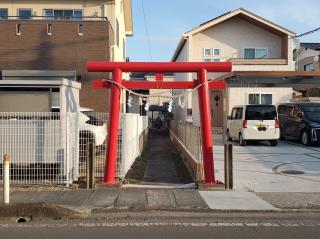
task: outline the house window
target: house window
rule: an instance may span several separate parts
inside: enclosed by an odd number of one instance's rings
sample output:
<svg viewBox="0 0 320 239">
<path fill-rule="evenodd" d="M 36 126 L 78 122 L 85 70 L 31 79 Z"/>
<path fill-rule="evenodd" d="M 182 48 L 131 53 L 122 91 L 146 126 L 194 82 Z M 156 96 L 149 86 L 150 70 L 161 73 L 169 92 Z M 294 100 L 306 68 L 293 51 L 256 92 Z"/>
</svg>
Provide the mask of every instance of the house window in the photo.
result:
<svg viewBox="0 0 320 239">
<path fill-rule="evenodd" d="M 255 58 L 259 59 L 266 58 L 267 58 L 267 49 L 263 48 L 256 48 L 255 51 Z"/>
<path fill-rule="evenodd" d="M 272 94 L 261 94 L 261 104 L 271 105 L 272 103 Z"/>
<path fill-rule="evenodd" d="M 315 64 L 312 63 L 304 65 L 304 71 L 314 71 L 315 69 L 314 70 L 314 65 Z"/>
<path fill-rule="evenodd" d="M 244 58 L 247 59 L 258 59 L 267 58 L 267 49 L 265 48 L 245 48 L 244 51 Z"/>
<path fill-rule="evenodd" d="M 81 20 L 83 16 L 83 10 L 73 9 L 68 9 L 64 10 L 60 9 L 44 9 L 44 15 L 46 19 L 66 20 Z"/>
<path fill-rule="evenodd" d="M 249 104 L 259 104 L 260 102 L 260 94 L 249 94 Z"/>
<path fill-rule="evenodd" d="M 51 9 L 47 9 L 49 10 L 44 10 L 44 15 L 46 19 L 54 19 L 54 11 Z"/>
<path fill-rule="evenodd" d="M 204 57 L 211 56 L 212 56 L 212 52 L 211 48 L 204 48 L 203 51 L 203 55 Z"/>
<path fill-rule="evenodd" d="M 8 19 L 8 9 L 6 8 L 0 8 L 0 20 L 3 19 Z"/>
<path fill-rule="evenodd" d="M 18 9 L 18 13 L 19 19 L 24 20 L 31 19 L 32 13 L 32 9 Z"/>
<path fill-rule="evenodd" d="M 203 62 L 220 62 L 221 61 L 220 58 L 203 58 Z"/>
<path fill-rule="evenodd" d="M 116 41 L 118 48 L 120 43 L 120 38 L 119 33 L 120 35 L 119 31 L 120 31 L 119 27 L 119 23 L 117 19 L 116 22 Z"/>
<path fill-rule="evenodd" d="M 81 20 L 83 16 L 83 11 L 81 10 L 75 10 L 74 9 L 73 14 L 74 19 Z"/>
<path fill-rule="evenodd" d="M 248 95 L 248 100 L 249 104 L 264 104 L 268 105 L 272 104 L 272 94 L 264 94 L 256 93 L 252 93 Z"/>
<path fill-rule="evenodd" d="M 84 29 L 83 24 L 79 24 L 78 27 L 78 33 L 79 35 L 83 35 L 84 31 Z"/>
<path fill-rule="evenodd" d="M 47 35 L 52 35 L 52 25 L 51 24 L 47 24 Z"/>
<path fill-rule="evenodd" d="M 20 24 L 17 24 L 16 27 L 16 35 L 21 35 L 21 28 Z"/>
<path fill-rule="evenodd" d="M 213 50 L 214 56 L 219 56 L 220 54 L 220 49 L 215 49 Z"/>
<path fill-rule="evenodd" d="M 217 58 L 217 56 L 220 56 L 221 52 L 221 50 L 220 49 L 210 48 L 203 48 L 203 62 L 220 62 L 220 58 Z"/>
</svg>

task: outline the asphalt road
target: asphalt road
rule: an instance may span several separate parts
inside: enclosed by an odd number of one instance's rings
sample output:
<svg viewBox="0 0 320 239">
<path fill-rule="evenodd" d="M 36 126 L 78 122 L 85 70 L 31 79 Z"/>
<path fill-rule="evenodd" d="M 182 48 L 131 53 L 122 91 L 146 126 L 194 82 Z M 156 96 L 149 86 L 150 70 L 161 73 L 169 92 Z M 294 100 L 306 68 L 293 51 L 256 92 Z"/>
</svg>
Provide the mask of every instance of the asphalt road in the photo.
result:
<svg viewBox="0 0 320 239">
<path fill-rule="evenodd" d="M 305 226 L 291 227 L 280 226 L 271 228 L 262 226 L 256 227 L 243 226 L 217 227 L 203 226 L 205 227 L 187 226 L 152 226 L 146 227 L 134 226 L 124 227 L 120 226 L 110 227 L 96 227 L 69 227 L 45 228 L 16 228 L 13 230 L 8 228 L 0 230 L 0 238 L 12 238 L 35 239 L 39 238 L 44 239 L 51 239 L 61 238 L 76 239 L 93 238 L 97 239 L 102 238 L 125 239 L 130 238 L 134 239 L 149 238 L 155 239 L 166 238 L 181 238 L 185 239 L 202 238 L 253 238 L 263 238 L 267 239 L 274 238 L 290 239 L 303 238 L 313 238 L 311 239 L 319 238 L 320 232 L 320 227 L 309 227 Z"/>
<path fill-rule="evenodd" d="M 154 239 L 163 238 L 167 239 L 172 238 L 181 238 L 185 239 L 192 238 L 264 238 L 268 239 L 273 238 L 291 239 L 305 238 L 319 238 L 320 232 L 320 212 L 292 213 L 210 213 L 188 212 L 151 212 L 141 211 L 137 212 L 111 213 L 100 215 L 95 215 L 94 217 L 80 220 L 54 220 L 48 221 L 44 220 L 34 221 L 28 223 L 18 224 L 12 221 L 0 221 L 0 239 L 5 238 L 41 239 L 52 238 L 66 238 L 70 239 L 74 238 L 78 239 L 89 238 L 93 239 L 106 238 L 150 238 Z"/>
</svg>

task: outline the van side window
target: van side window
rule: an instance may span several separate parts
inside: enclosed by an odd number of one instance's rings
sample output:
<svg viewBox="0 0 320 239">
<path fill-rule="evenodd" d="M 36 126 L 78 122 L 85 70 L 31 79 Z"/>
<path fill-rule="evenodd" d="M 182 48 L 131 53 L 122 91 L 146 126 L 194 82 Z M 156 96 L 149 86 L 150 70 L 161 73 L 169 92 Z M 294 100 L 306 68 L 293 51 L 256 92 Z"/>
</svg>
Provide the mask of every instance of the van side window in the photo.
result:
<svg viewBox="0 0 320 239">
<path fill-rule="evenodd" d="M 236 118 L 236 112 L 237 108 L 233 108 L 232 110 L 231 117 L 232 120 Z"/>
<path fill-rule="evenodd" d="M 243 109 L 244 108 L 237 108 L 236 114 L 236 118 L 234 119 L 242 119 Z"/>
</svg>

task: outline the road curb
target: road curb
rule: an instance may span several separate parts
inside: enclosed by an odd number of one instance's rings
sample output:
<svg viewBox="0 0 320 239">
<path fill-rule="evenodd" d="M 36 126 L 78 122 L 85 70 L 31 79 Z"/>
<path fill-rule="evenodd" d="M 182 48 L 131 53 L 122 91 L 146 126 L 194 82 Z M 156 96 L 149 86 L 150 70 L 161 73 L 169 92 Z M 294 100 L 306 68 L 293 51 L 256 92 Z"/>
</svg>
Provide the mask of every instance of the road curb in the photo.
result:
<svg viewBox="0 0 320 239">
<path fill-rule="evenodd" d="M 10 204 L 6 205 L 4 204 L 0 204 L 0 218 L 10 218 L 27 217 L 32 219 L 37 218 L 43 218 L 66 219 L 72 219 L 87 218 L 88 214 L 77 210 L 63 207 L 54 204 L 42 203 L 19 203 L 15 204 Z"/>
<path fill-rule="evenodd" d="M 142 212 L 147 212 L 145 213 L 152 212 L 190 212 L 205 213 L 203 214 L 210 213 L 240 213 L 238 214 L 245 213 L 263 213 L 268 214 L 272 213 L 279 214 L 302 213 L 315 213 L 320 214 L 320 210 L 312 209 L 309 210 L 305 209 L 287 209 L 265 210 L 248 210 L 238 209 L 240 210 L 232 209 L 212 209 L 204 208 L 200 209 L 190 208 L 120 208 L 111 207 L 107 208 L 94 208 L 90 210 L 91 217 L 92 216 L 96 215 L 94 214 L 116 213 L 124 213 L 122 212 L 128 213 L 133 212 L 131 213 Z"/>
</svg>

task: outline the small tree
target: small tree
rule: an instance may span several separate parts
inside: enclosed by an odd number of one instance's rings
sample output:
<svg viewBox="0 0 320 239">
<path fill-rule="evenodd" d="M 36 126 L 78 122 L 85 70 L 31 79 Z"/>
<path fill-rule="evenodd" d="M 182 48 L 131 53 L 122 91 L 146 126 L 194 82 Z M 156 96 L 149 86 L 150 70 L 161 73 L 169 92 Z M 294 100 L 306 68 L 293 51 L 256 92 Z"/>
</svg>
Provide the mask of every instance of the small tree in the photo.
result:
<svg viewBox="0 0 320 239">
<path fill-rule="evenodd" d="M 309 97 L 320 97 L 320 88 L 309 88 L 306 93 L 306 96 Z"/>
</svg>

